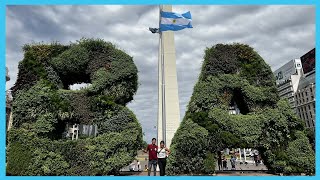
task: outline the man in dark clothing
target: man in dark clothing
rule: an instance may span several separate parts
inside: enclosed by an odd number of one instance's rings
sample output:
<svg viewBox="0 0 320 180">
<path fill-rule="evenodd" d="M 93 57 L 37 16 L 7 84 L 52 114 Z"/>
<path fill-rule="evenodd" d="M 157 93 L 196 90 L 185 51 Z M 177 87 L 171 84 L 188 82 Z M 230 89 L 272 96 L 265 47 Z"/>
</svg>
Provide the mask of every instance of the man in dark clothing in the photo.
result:
<svg viewBox="0 0 320 180">
<path fill-rule="evenodd" d="M 157 160 L 157 154 L 158 146 L 156 144 L 156 138 L 153 138 L 152 140 L 152 144 L 149 144 L 144 152 L 147 153 L 147 152 L 149 153 L 148 170 L 148 176 L 150 176 L 152 166 L 153 166 L 154 172 L 154 176 L 156 176 Z"/>
<path fill-rule="evenodd" d="M 228 170 L 227 163 L 227 161 L 225 157 L 223 157 L 223 162 L 222 160 L 223 166 L 223 170 Z"/>
<path fill-rule="evenodd" d="M 258 154 L 256 153 L 254 153 L 254 161 L 256 165 L 257 167 L 258 165 Z"/>
</svg>

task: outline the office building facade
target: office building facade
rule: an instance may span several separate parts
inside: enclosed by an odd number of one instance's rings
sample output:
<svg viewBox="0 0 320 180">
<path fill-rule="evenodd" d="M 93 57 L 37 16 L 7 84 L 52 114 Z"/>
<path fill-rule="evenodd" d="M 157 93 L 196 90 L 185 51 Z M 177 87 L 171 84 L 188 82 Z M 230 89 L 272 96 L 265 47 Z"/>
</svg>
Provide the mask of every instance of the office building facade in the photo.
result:
<svg viewBox="0 0 320 180">
<path fill-rule="evenodd" d="M 308 75 L 301 78 L 299 85 L 298 90 L 295 94 L 295 102 L 298 116 L 303 120 L 304 120 L 307 128 L 314 128 L 315 126 L 315 75 L 315 71 L 312 72 L 314 73 L 309 73 Z"/>
<path fill-rule="evenodd" d="M 301 60 L 299 59 L 293 59 L 275 71 L 274 70 L 274 74 L 276 78 L 276 83 L 278 91 L 280 98 L 283 98 L 288 99 L 289 102 L 291 107 L 296 111 L 295 102 L 295 94 L 298 88 L 300 79 L 303 74 L 302 66 L 301 64 Z"/>
<path fill-rule="evenodd" d="M 303 75 L 300 80 L 299 85 L 297 91 L 295 95 L 295 104 L 297 111 L 298 116 L 305 121 L 306 128 L 310 128 L 314 130 L 315 126 L 315 99 L 315 81 L 316 77 L 315 68 L 315 48 L 300 57 L 304 74 Z"/>
<path fill-rule="evenodd" d="M 300 118 L 304 121 L 307 128 L 313 128 L 314 130 L 315 124 L 315 77 L 315 48 L 314 48 L 299 58 L 290 61 L 275 71 L 274 70 L 274 74 L 276 78 L 276 82 L 278 91 L 280 98 L 288 99 L 290 105 Z"/>
</svg>

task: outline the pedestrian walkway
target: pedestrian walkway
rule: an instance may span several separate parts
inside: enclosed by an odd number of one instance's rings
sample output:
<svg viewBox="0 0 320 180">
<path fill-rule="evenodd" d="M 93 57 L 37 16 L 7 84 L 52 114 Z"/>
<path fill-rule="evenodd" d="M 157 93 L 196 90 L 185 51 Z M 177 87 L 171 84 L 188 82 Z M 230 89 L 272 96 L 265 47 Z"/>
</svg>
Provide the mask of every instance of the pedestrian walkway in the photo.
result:
<svg viewBox="0 0 320 180">
<path fill-rule="evenodd" d="M 137 155 L 136 158 L 138 161 L 139 159 L 140 165 L 140 170 L 143 171 L 144 171 L 145 167 L 146 164 L 148 167 L 148 154 L 143 152 L 142 150 L 139 150 Z M 129 171 L 129 165 L 125 167 L 120 170 L 121 171 Z M 136 166 L 134 170 L 134 171 L 138 171 L 138 167 Z M 132 162 L 135 163 L 136 161 Z"/>
<path fill-rule="evenodd" d="M 218 171 L 217 176 L 255 176 L 256 173 L 258 176 L 262 176 L 269 175 L 269 174 L 262 172 L 240 172 L 237 170 L 251 171 L 249 170 L 256 171 L 260 171 L 260 170 L 264 171 L 268 170 L 266 166 L 263 164 L 259 164 L 257 167 L 254 162 L 254 161 L 248 158 L 246 162 L 248 163 L 242 163 L 241 164 L 239 160 L 236 161 L 236 171 L 232 173 L 230 170 L 231 170 L 231 163 L 229 158 L 227 161 L 228 172 L 225 172 L 219 171 L 218 164 L 216 164 L 216 171 Z M 145 169 L 145 165 L 148 165 L 148 154 L 143 152 L 144 151 L 138 151 L 138 156 L 137 154 L 136 159 L 140 161 L 140 167 L 141 171 L 139 172 L 136 166 L 133 172 L 129 172 L 129 165 L 125 167 L 120 170 L 120 174 L 127 176 L 146 176 L 149 174 L 143 169 Z M 153 172 L 151 172 L 151 175 L 153 175 Z M 157 172 L 157 175 L 159 175 L 159 172 Z"/>
<path fill-rule="evenodd" d="M 241 163 L 238 161 L 236 161 L 236 170 L 268 170 L 266 166 L 263 164 L 258 164 L 258 166 L 256 166 L 253 160 L 247 160 L 246 162 L 248 163 Z M 231 170 L 231 163 L 229 158 L 227 161 L 227 164 L 228 170 Z M 219 170 L 218 164 L 217 162 L 215 170 L 216 169 L 217 170 Z"/>
<path fill-rule="evenodd" d="M 232 173 L 228 172 L 219 172 L 213 175 L 209 175 L 212 176 L 276 176 L 276 175 L 263 172 L 236 172 Z M 148 176 L 148 173 L 146 172 L 128 172 L 122 172 L 121 175 L 124 176 Z M 210 176 L 208 175 L 186 175 L 181 174 L 177 176 Z M 158 176 L 160 175 L 158 171 L 156 175 Z M 152 173 L 151 175 L 153 175 Z"/>
</svg>

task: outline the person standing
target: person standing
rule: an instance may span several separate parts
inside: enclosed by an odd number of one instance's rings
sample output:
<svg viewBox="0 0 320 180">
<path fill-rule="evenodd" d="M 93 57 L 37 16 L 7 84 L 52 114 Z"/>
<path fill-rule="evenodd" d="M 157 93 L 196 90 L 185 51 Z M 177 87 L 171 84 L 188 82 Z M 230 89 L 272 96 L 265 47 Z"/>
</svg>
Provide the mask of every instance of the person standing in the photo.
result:
<svg viewBox="0 0 320 180">
<path fill-rule="evenodd" d="M 223 170 L 227 170 L 228 169 L 227 164 L 227 160 L 224 156 L 223 158 L 223 162 L 222 160 L 223 166 Z"/>
<path fill-rule="evenodd" d="M 258 165 L 258 155 L 255 151 L 254 156 L 254 161 L 257 167 Z"/>
<path fill-rule="evenodd" d="M 231 161 L 231 170 L 236 170 L 235 166 L 236 162 L 236 160 L 235 156 L 231 156 L 230 163 Z"/>
<path fill-rule="evenodd" d="M 150 176 L 152 166 L 153 166 L 154 172 L 154 176 L 156 176 L 157 161 L 158 157 L 157 159 L 157 154 L 158 146 L 156 144 L 156 138 L 153 138 L 152 140 L 152 144 L 149 144 L 145 150 L 143 151 L 146 153 L 148 152 L 149 153 L 148 170 L 148 176 Z"/>
<path fill-rule="evenodd" d="M 160 176 L 164 176 L 165 175 L 166 159 L 169 154 L 170 154 L 170 150 L 166 147 L 165 148 L 165 144 L 164 141 L 161 141 L 160 144 L 160 148 L 158 148 L 157 154 L 159 167 L 160 171 Z"/>
<path fill-rule="evenodd" d="M 140 162 L 141 161 L 137 160 L 137 167 L 138 171 L 141 171 L 140 166 Z"/>
</svg>

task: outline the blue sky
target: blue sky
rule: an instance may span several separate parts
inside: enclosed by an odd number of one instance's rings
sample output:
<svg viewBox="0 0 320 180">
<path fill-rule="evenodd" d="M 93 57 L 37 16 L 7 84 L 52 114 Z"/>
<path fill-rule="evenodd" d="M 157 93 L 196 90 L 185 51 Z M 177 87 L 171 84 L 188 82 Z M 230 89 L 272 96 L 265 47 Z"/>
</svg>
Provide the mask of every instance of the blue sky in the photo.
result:
<svg viewBox="0 0 320 180">
<path fill-rule="evenodd" d="M 102 38 L 113 43 L 133 57 L 139 71 L 139 88 L 133 100 L 128 106 L 137 116 L 143 128 L 148 142 L 156 135 L 155 127 L 157 120 L 157 79 L 158 35 L 149 32 L 147 27 L 158 27 L 158 6 L 131 6 L 125 5 L 89 6 L 79 5 L 77 6 L 7 6 L 6 13 L 6 65 L 9 69 L 11 80 L 6 83 L 6 89 L 11 88 L 16 80 L 18 69 L 18 62 L 22 60 L 23 56 L 21 47 L 26 43 L 39 42 L 49 43 L 55 41 L 65 44 L 75 41 L 83 37 L 92 38 Z M 222 6 L 211 5 L 207 6 L 185 5 L 173 6 L 173 11 L 180 13 L 191 11 L 194 28 L 175 32 L 175 38 L 178 82 L 181 120 L 182 119 L 191 96 L 193 88 L 199 75 L 205 48 L 218 43 L 231 43 L 236 42 L 248 44 L 255 49 L 274 70 L 293 58 L 298 58 L 315 47 L 315 6 L 309 6 L 230 6 L 232 5 Z"/>
</svg>

